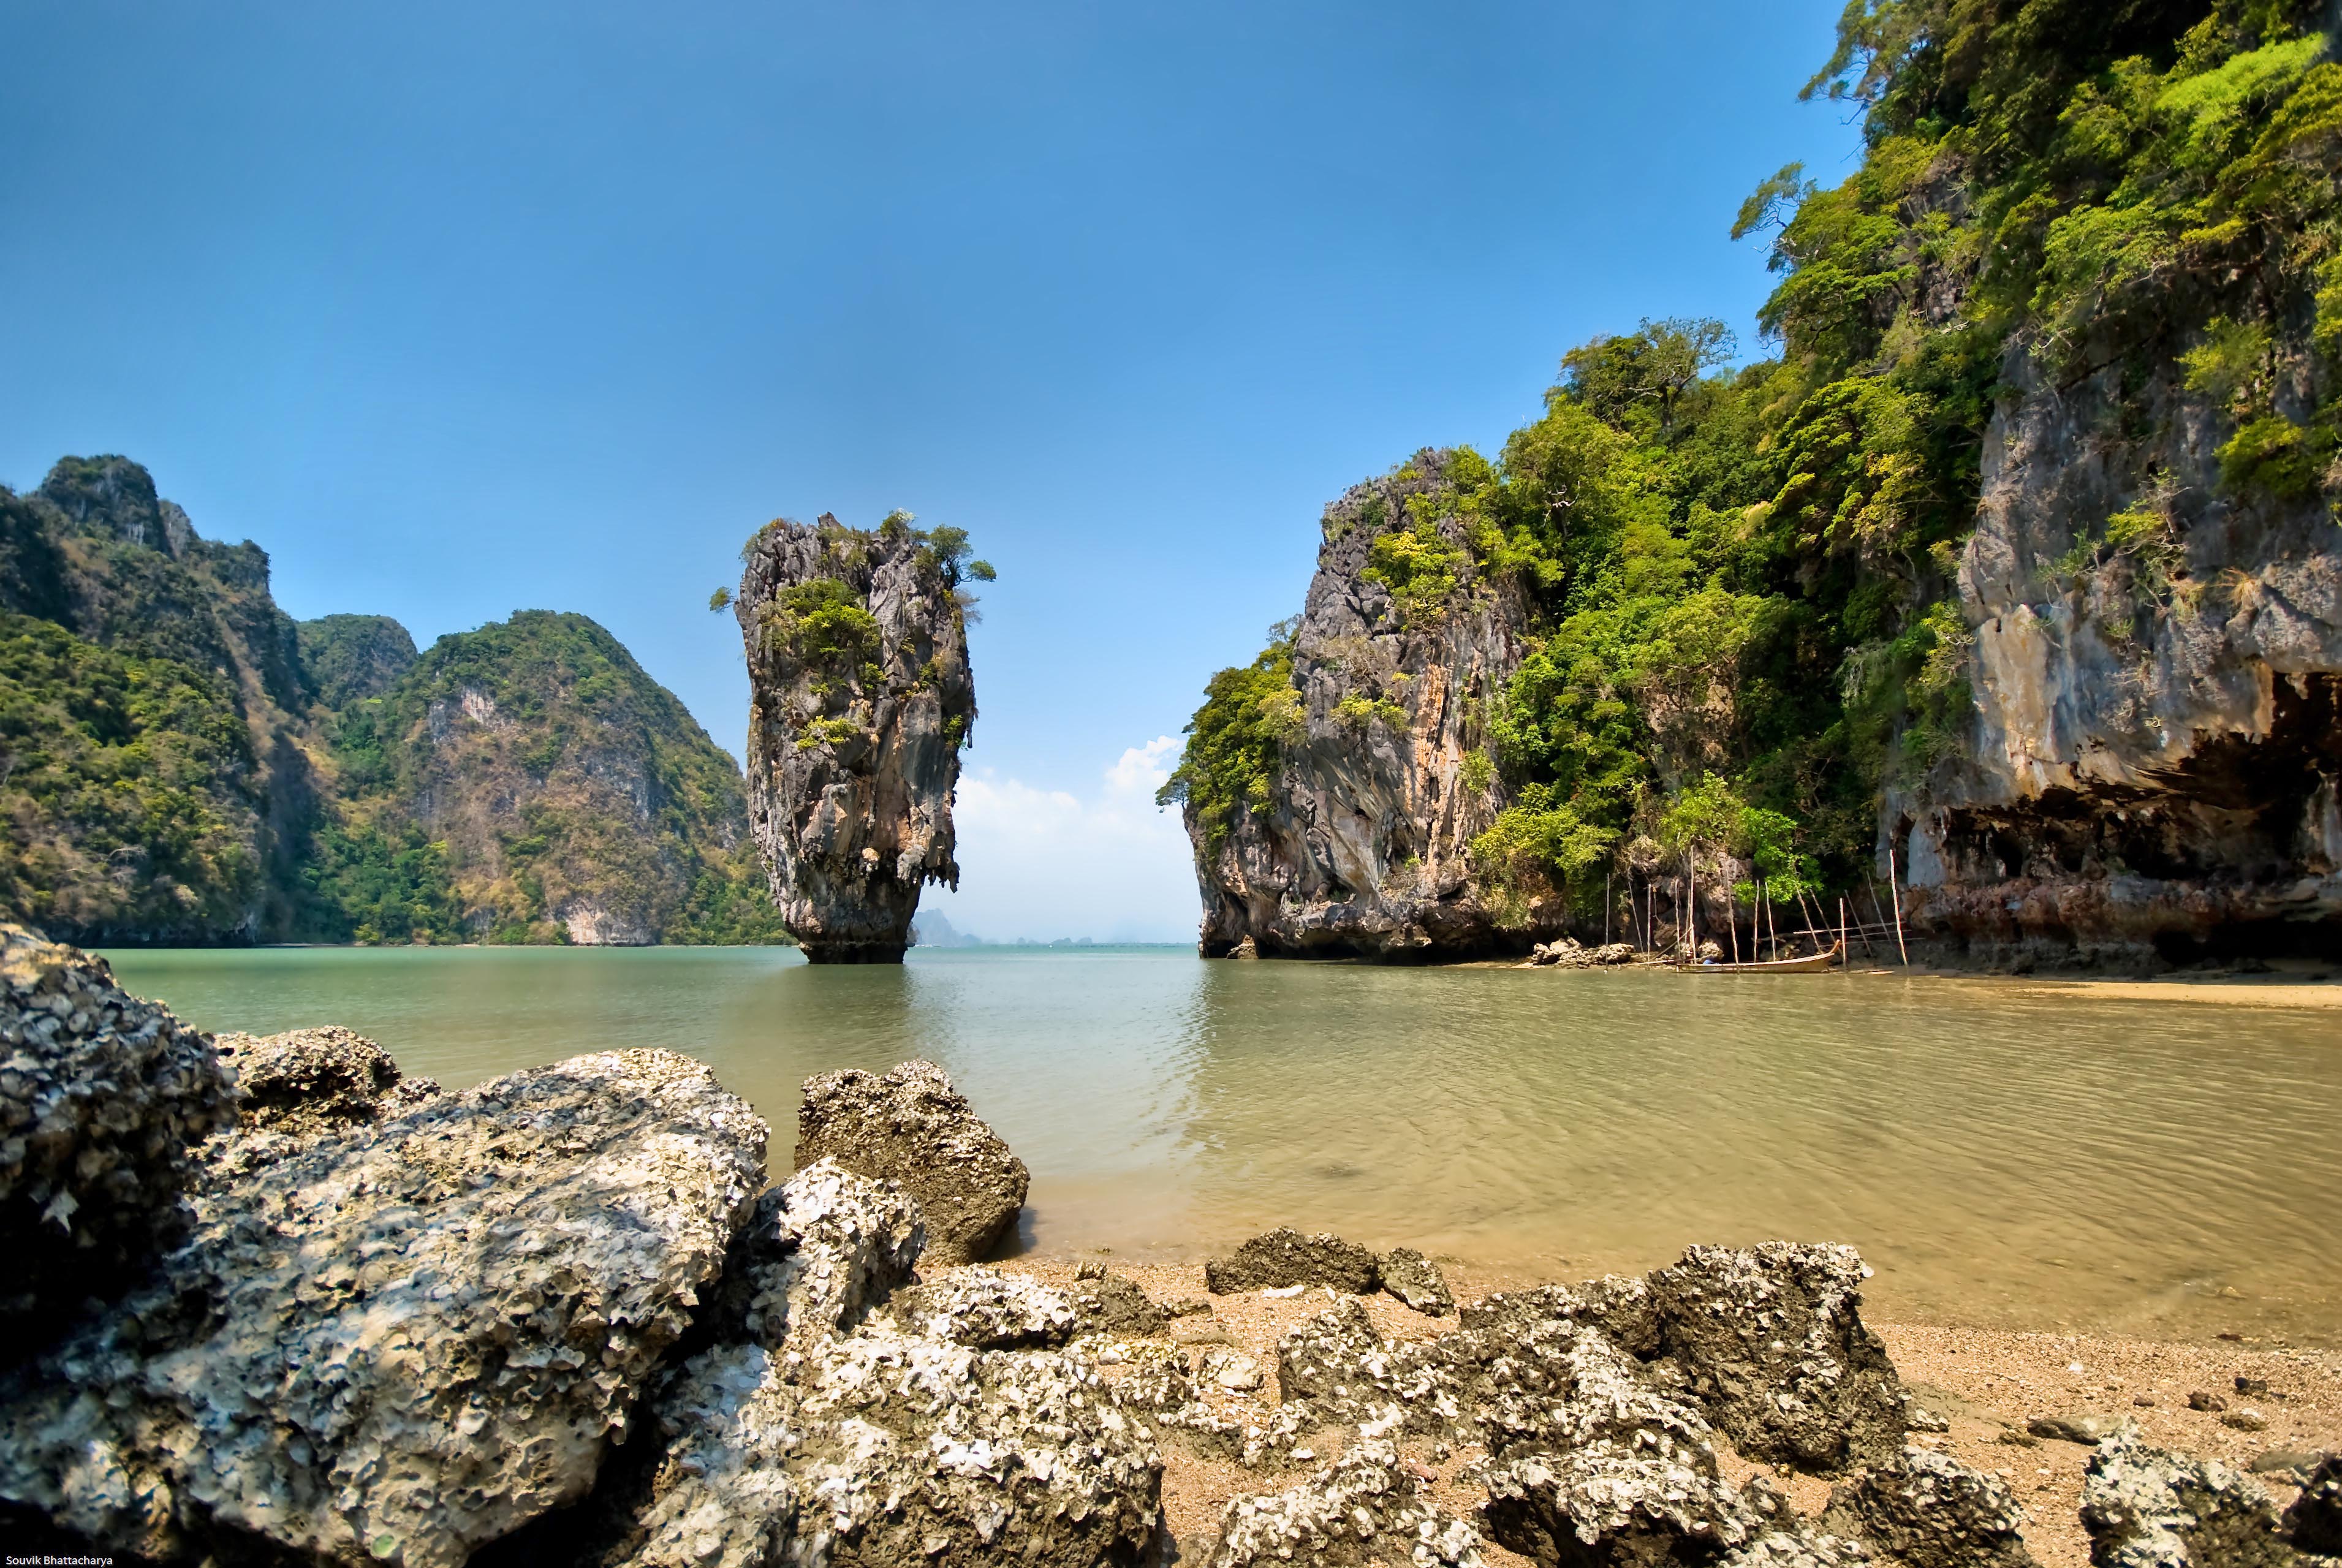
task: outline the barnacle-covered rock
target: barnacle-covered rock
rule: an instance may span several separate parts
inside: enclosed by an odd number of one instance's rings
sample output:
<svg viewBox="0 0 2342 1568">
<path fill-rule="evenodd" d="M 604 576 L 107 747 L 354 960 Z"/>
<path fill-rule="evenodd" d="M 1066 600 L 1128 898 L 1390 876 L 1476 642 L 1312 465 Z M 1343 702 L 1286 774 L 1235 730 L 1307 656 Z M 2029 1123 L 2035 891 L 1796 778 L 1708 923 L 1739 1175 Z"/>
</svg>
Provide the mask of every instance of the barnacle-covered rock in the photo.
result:
<svg viewBox="0 0 2342 1568">
<path fill-rule="evenodd" d="M 433 1079 L 405 1077 L 389 1054 L 375 1042 L 342 1026 L 327 1025 L 263 1036 L 228 1032 L 215 1037 L 218 1053 L 235 1069 L 241 1095 L 242 1127 L 295 1135 L 338 1133 L 400 1113 L 441 1092 Z"/>
<path fill-rule="evenodd" d="M 715 1337 L 776 1346 L 851 1329 L 910 1280 L 924 1241 L 923 1223 L 916 1204 L 894 1183 L 860 1176 L 824 1158 L 765 1193 L 736 1242 L 709 1314 Z"/>
<path fill-rule="evenodd" d="M 458 1568 L 477 1546 L 585 1493 L 638 1395 L 717 1272 L 762 1177 L 766 1125 L 696 1061 L 660 1050 L 585 1055 L 433 1099 L 401 1116 L 293 1149 L 265 1171 L 195 1193 L 194 1232 L 146 1285 L 0 1384 L 0 1497 L 104 1546 L 160 1559 L 251 1538 L 327 1562 Z"/>
<path fill-rule="evenodd" d="M 2279 1533 L 2279 1517 L 2273 1500 L 2257 1483 L 2222 1463 L 2176 1453 L 2145 1444 L 2132 1423 L 2097 1447 L 2087 1464 L 2080 1513 L 2097 1568 L 2290 1568 L 2297 1560 Z"/>
<path fill-rule="evenodd" d="M 1866 1468 L 1834 1488 L 1820 1523 L 1838 1535 L 1858 1535 L 1879 1552 L 1911 1568 L 2033 1568 L 2033 1560 L 2020 1536 L 2025 1513 L 2005 1483 L 1932 1449 L 1907 1445 L 1892 1462 Z"/>
<path fill-rule="evenodd" d="M 1371 1564 L 1399 1568 L 1475 1568 L 1481 1563 L 1476 1534 L 1468 1523 L 1435 1507 L 1422 1479 L 1408 1467 L 1388 1442 L 1364 1441 L 1294 1487 L 1276 1493 L 1236 1496 L 1224 1509 L 1219 1539 L 1204 1560 L 1207 1568 L 1255 1568 L 1256 1564 L 1294 1563 L 1352 1568 Z"/>
<path fill-rule="evenodd" d="M 1071 1301 L 1063 1293 L 1020 1276 L 1006 1275 L 988 1269 L 968 1268 L 896 1293 L 890 1304 L 890 1313 L 907 1333 L 982 1350 L 1053 1348 L 1064 1345 L 1076 1331 L 1076 1318 Z"/>
<path fill-rule="evenodd" d="M 234 1074 L 223 1066 L 208 1036 L 117 987 L 105 962 L 18 925 L 0 924 L 0 1246 L 9 1261 L 0 1283 L 0 1363 L 53 1334 L 86 1297 L 117 1291 L 182 1222 L 179 1201 L 197 1144 L 235 1120 Z"/>
<path fill-rule="evenodd" d="M 897 1183 L 916 1200 L 926 1226 L 926 1256 L 930 1263 L 947 1265 L 979 1261 L 1014 1227 L 1028 1191 L 1030 1173 L 1000 1136 L 976 1114 L 939 1065 L 913 1059 L 881 1075 L 853 1069 L 811 1077 L 804 1084 L 794 1163 L 800 1170 L 826 1157 L 859 1174 Z"/>
<path fill-rule="evenodd" d="M 1372 1293 L 1379 1285 L 1377 1258 L 1367 1249 L 1329 1234 L 1304 1235 L 1289 1228 L 1282 1228 L 1246 1241 L 1229 1257 L 1211 1259 L 1206 1268 L 1206 1289 L 1216 1294 L 1300 1285 L 1322 1285 L 1354 1294 Z"/>
<path fill-rule="evenodd" d="M 1490 1467 L 1481 1523 L 1487 1536 L 1542 1564 L 1576 1568 L 1692 1568 L 1710 1563 L 1756 1537 L 1767 1521 L 1735 1487 L 1683 1455 L 1668 1455 L 1634 1443 L 1607 1438 L 1567 1452 L 1526 1453 Z"/>
<path fill-rule="evenodd" d="M 1861 1464 L 1892 1463 L 1904 1445 L 1907 1399 L 1884 1346 L 1859 1316 L 1861 1284 L 1868 1271 L 1851 1247 L 1767 1242 L 1747 1250 L 1694 1245 L 1676 1264 L 1649 1276 L 1664 1347 L 1714 1423 L 1746 1457 L 1830 1474 Z"/>
<path fill-rule="evenodd" d="M 1409 1248 L 1396 1248 L 1376 1260 L 1381 1289 L 1406 1306 L 1432 1316 L 1444 1315 L 1456 1312 L 1456 1301 L 1438 1267 L 1420 1253 Z"/>
</svg>

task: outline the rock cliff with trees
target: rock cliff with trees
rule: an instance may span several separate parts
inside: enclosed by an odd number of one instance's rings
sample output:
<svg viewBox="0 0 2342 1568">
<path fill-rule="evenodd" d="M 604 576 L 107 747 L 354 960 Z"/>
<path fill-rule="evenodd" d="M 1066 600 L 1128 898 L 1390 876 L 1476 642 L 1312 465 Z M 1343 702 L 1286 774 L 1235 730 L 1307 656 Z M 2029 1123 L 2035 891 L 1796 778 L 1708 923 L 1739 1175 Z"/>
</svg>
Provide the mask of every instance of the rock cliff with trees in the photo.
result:
<svg viewBox="0 0 2342 1568">
<path fill-rule="evenodd" d="M 2314 4 L 1963 5 L 1944 0 L 1857 0 L 1809 95 L 1854 104 L 1867 131 L 1863 165 L 1831 189 L 1785 167 L 1743 205 L 1734 233 L 1765 242 L 1780 281 L 1759 317 L 1775 355 L 1744 364 L 1719 323 L 1656 320 L 1568 353 L 1542 413 L 1495 453 L 1427 451 L 1331 504 L 1308 605 L 1253 663 L 1214 677 L 1165 799 L 1184 805 L 1206 903 L 1203 950 L 1456 956 L 1604 931 L 1673 942 L 1696 909 L 1703 934 L 1777 910 L 1869 904 L 1892 874 L 1927 953 L 1974 962 L 2154 964 L 2228 952 L 2342 951 L 2342 76 L 2329 11 Z"/>
<path fill-rule="evenodd" d="M 135 462 L 108 456 L 61 459 L 36 491 L 0 495 L 0 913 L 82 943 L 772 941 L 783 934 L 763 894 L 738 768 L 606 631 L 582 616 L 535 612 L 443 639 L 421 654 L 395 620 L 350 614 L 296 623 L 274 604 L 265 551 L 206 540 Z"/>
</svg>

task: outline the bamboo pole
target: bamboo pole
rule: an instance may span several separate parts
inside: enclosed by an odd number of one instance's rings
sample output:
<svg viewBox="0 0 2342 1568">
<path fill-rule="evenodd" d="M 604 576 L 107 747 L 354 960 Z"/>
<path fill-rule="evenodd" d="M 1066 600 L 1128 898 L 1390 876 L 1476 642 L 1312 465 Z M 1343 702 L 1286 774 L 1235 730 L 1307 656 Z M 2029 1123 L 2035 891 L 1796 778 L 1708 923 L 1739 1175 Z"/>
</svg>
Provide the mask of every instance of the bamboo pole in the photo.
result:
<svg viewBox="0 0 2342 1568">
<path fill-rule="evenodd" d="M 1768 934 L 1771 938 L 1772 956 L 1775 961 L 1779 960 L 1779 944 L 1777 927 L 1773 917 L 1771 902 L 1768 895 L 1769 888 L 1764 884 L 1760 884 L 1760 896 L 1764 898 L 1765 907 L 1765 917 Z"/>
<path fill-rule="evenodd" d="M 1696 964 L 1698 958 L 1698 944 L 1696 934 L 1696 844 L 1691 852 L 1688 875 L 1689 897 L 1686 906 L 1686 918 L 1688 924 L 1690 961 Z"/>
<path fill-rule="evenodd" d="M 1615 867 L 1606 868 L 1606 893 L 1604 944 L 1608 946 L 1610 940 L 1611 924 L 1615 903 Z"/>
<path fill-rule="evenodd" d="M 1730 937 L 1732 962 L 1736 964 L 1740 962 L 1737 942 L 1737 923 L 1736 891 L 1728 889 L 1727 901 L 1728 930 Z"/>
<path fill-rule="evenodd" d="M 1903 964 L 1907 970 L 1909 962 L 1905 937 L 1895 857 L 1891 844 L 1888 847 L 1889 871 L 1889 891 L 1894 904 L 1895 928 Z"/>
<path fill-rule="evenodd" d="M 1814 937 L 1817 952 L 1820 951 L 1819 936 L 1825 934 L 1822 913 L 1817 902 L 1809 899 L 1802 886 L 1799 891 L 1800 908 L 1805 911 L 1808 919 L 1808 933 Z"/>
</svg>

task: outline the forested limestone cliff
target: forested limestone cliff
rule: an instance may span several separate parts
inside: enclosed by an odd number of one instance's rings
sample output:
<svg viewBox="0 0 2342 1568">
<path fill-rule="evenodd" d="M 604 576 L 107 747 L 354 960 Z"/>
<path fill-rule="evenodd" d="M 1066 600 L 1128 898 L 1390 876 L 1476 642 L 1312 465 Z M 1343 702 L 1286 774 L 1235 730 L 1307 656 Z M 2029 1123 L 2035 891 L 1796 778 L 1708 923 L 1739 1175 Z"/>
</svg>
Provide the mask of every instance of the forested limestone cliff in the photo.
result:
<svg viewBox="0 0 2342 1568">
<path fill-rule="evenodd" d="M 33 493 L 0 492 L 0 910 L 74 943 L 201 944 L 263 941 L 776 941 L 782 932 L 761 888 L 738 769 L 605 630 L 582 617 L 534 612 L 417 650 L 405 629 L 385 616 L 335 615 L 297 624 L 274 604 L 263 550 L 206 541 L 135 462 L 65 458 Z"/>
<path fill-rule="evenodd" d="M 1253 664 L 1216 676 L 1165 799 L 1184 803 L 1206 901 L 1203 948 L 1449 956 L 1610 928 L 1672 941 L 1696 873 L 1704 932 L 1749 919 L 1759 880 L 1774 903 L 1867 897 L 1893 867 L 1927 952 L 1972 962 L 2156 964 L 2228 951 L 2342 953 L 2342 76 L 2330 7 L 2271 0 L 2185 4 L 2063 0 L 1857 0 L 1809 94 L 1854 102 L 1867 117 L 1864 165 L 1834 189 L 1786 167 L 1744 205 L 1735 233 L 1767 236 L 1779 283 L 1760 320 L 1778 355 L 1733 370 L 1735 345 L 1719 323 L 1656 321 L 1569 353 L 1543 414 L 1488 460 L 1468 450 L 1426 454 L 1332 506 L 1307 610 Z"/>
</svg>

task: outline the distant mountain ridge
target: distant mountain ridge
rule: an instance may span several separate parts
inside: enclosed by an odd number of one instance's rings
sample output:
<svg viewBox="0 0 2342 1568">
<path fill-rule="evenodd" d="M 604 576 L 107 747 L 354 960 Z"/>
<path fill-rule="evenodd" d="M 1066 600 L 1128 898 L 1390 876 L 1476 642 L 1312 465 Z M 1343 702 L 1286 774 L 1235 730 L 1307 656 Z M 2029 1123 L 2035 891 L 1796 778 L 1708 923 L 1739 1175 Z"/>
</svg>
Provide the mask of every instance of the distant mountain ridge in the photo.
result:
<svg viewBox="0 0 2342 1568">
<path fill-rule="evenodd" d="M 764 890 L 738 767 L 606 630 L 584 616 L 530 610 L 421 650 L 388 616 L 343 614 L 296 624 L 270 597 L 265 551 L 205 540 L 135 461 L 103 456 L 61 459 L 35 492 L 0 491 L 0 910 L 76 944 L 202 944 L 265 942 L 761 943 L 785 939 Z"/>
</svg>

